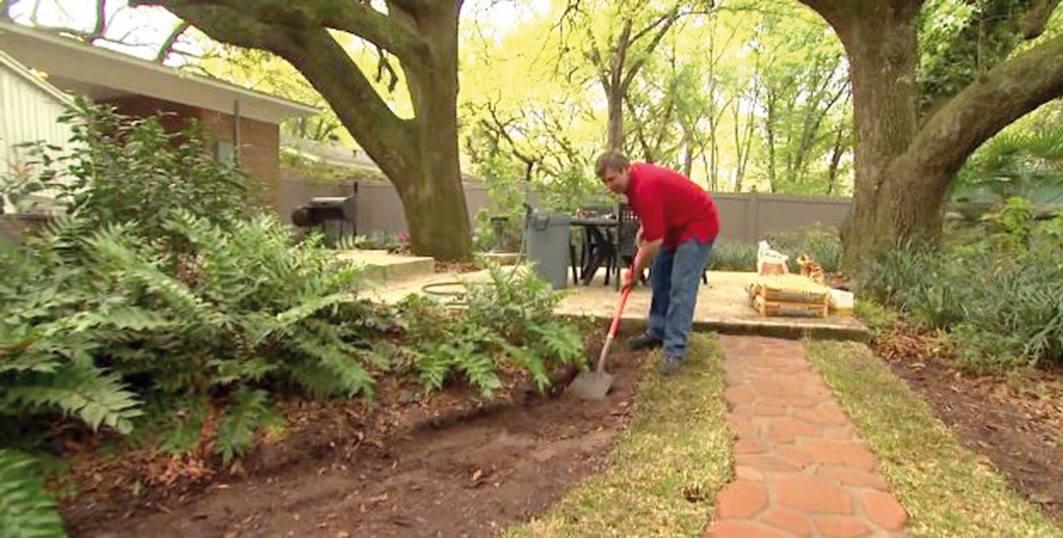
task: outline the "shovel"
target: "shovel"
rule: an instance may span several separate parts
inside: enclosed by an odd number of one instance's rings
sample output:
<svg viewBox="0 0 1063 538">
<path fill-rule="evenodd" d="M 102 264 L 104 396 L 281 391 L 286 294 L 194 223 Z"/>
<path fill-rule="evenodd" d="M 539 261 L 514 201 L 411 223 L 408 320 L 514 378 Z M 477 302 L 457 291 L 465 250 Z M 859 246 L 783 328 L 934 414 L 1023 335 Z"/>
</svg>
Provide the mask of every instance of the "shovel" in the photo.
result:
<svg viewBox="0 0 1063 538">
<path fill-rule="evenodd" d="M 634 286 L 627 286 L 623 291 L 620 303 L 608 332 L 607 337 L 603 346 L 594 372 L 581 372 L 569 387 L 569 391 L 583 399 L 603 399 L 614 382 L 614 376 L 604 371 L 605 362 L 618 328 L 621 317 L 630 293 Z M 629 272 L 638 264 L 638 255 Z"/>
</svg>

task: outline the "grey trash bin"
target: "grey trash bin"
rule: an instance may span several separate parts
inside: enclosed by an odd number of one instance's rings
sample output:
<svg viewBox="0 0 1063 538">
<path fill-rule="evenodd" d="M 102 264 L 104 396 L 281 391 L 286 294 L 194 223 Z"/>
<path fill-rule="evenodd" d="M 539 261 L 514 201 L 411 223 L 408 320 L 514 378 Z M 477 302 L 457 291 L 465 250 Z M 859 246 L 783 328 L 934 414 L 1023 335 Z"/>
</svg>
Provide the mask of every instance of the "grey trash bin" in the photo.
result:
<svg viewBox="0 0 1063 538">
<path fill-rule="evenodd" d="M 526 243 L 528 259 L 535 264 L 536 273 L 555 288 L 559 289 L 567 287 L 567 272 L 570 238 L 570 227 L 571 217 L 564 214 L 543 214 L 533 213 L 528 219 L 526 225 Z"/>
</svg>

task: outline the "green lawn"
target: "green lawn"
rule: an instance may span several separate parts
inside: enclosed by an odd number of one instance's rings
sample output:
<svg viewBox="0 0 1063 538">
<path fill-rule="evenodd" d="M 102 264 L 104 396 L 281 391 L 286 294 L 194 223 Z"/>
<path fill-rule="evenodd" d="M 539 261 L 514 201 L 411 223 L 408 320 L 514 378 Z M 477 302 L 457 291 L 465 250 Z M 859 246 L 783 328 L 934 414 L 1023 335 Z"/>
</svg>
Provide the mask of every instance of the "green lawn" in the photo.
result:
<svg viewBox="0 0 1063 538">
<path fill-rule="evenodd" d="M 811 342 L 809 353 L 813 366 L 822 373 L 841 404 L 848 412 L 863 438 L 880 459 L 882 472 L 899 500 L 911 516 L 909 524 L 912 536 L 945 537 L 974 537 L 1063 536 L 1063 531 L 1018 493 L 1009 490 L 1004 480 L 987 461 L 961 446 L 948 427 L 935 417 L 926 403 L 917 395 L 865 346 L 851 343 Z"/>
<path fill-rule="evenodd" d="M 573 489 L 544 516 L 507 531 L 509 537 L 614 536 L 699 536 L 711 520 L 717 492 L 730 480 L 732 471 L 732 433 L 725 422 L 723 395 L 724 379 L 720 353 L 713 337 L 701 335 L 694 338 L 688 354 L 690 362 L 680 375 L 665 379 L 648 370 L 636 398 L 636 417 L 618 440 L 609 457 L 609 467 L 604 473 L 591 477 Z M 648 361 L 646 368 L 652 368 L 656 361 Z"/>
</svg>

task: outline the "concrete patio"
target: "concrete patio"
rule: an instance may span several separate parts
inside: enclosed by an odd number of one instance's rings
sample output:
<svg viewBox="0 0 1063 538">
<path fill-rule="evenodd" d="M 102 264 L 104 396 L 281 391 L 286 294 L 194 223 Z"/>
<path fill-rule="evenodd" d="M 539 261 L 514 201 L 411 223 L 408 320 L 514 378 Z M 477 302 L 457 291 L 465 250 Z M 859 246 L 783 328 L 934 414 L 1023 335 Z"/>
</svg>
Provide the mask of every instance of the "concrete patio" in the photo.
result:
<svg viewBox="0 0 1063 538">
<path fill-rule="evenodd" d="M 737 272 L 709 272 L 707 285 L 702 284 L 694 321 L 697 329 L 727 334 L 745 334 L 789 338 L 804 338 L 865 340 L 870 337 L 869 329 L 852 316 L 832 316 L 825 318 L 801 318 L 763 317 L 749 306 L 745 288 L 754 274 Z M 433 295 L 444 301 L 454 299 L 463 289 L 461 281 L 486 281 L 490 278 L 486 270 L 472 273 L 459 274 L 437 273 L 415 276 L 362 290 L 363 296 L 387 304 L 395 304 L 413 293 Z M 612 283 L 606 287 L 601 272 L 589 286 L 570 286 L 564 290 L 565 296 L 555 311 L 561 315 L 587 317 L 608 320 L 614 315 L 620 296 Z M 625 323 L 643 323 L 649 308 L 651 295 L 647 287 L 639 286 L 632 293 L 623 317 Z"/>
</svg>

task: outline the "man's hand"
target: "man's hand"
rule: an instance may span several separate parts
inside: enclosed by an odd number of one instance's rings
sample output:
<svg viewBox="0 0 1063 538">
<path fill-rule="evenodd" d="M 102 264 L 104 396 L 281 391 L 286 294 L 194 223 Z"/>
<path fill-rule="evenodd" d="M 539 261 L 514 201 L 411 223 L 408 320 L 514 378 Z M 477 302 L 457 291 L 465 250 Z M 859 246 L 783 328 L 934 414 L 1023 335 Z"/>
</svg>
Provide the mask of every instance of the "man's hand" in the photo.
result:
<svg viewBox="0 0 1063 538">
<path fill-rule="evenodd" d="M 647 268 L 651 265 L 656 255 L 662 246 L 663 240 L 659 239 L 651 242 L 641 244 L 637 253 L 635 263 L 632 268 L 626 272 L 622 284 L 624 289 L 635 286 L 643 272 Z"/>
</svg>

